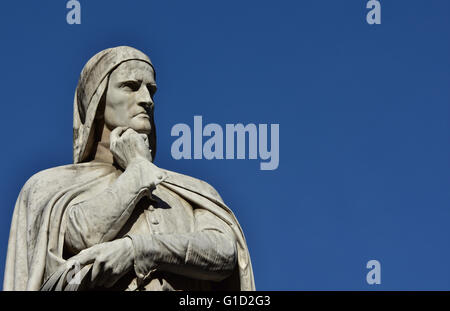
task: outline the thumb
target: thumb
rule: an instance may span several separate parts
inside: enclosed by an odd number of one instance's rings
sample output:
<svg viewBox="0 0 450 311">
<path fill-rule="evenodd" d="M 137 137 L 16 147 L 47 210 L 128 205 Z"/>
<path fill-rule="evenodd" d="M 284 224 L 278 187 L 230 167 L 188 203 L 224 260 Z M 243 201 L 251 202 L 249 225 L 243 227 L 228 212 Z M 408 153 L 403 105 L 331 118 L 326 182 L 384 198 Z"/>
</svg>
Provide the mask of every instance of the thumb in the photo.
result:
<svg viewBox="0 0 450 311">
<path fill-rule="evenodd" d="M 125 127 L 116 127 L 110 134 L 110 141 L 116 140 L 129 128 Z"/>
<path fill-rule="evenodd" d="M 79 263 L 81 265 L 85 265 L 94 262 L 96 255 L 91 249 L 85 249 L 76 255 L 70 258 L 69 259 L 67 263 L 71 265 L 75 263 Z"/>
</svg>

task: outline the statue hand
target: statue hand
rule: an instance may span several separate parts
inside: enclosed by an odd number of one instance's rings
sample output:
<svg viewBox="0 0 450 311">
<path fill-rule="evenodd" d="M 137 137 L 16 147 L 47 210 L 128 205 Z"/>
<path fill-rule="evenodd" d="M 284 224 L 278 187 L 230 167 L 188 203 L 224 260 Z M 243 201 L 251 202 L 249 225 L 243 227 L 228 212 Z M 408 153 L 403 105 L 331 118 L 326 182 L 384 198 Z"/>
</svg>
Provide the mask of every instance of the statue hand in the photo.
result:
<svg viewBox="0 0 450 311">
<path fill-rule="evenodd" d="M 139 176 L 143 186 L 151 192 L 156 188 L 156 186 L 167 178 L 167 173 L 152 163 L 152 158 L 147 135 L 143 134 L 139 134 L 131 128 L 118 127 L 111 132 L 111 138 L 110 149 L 116 161 L 123 169 L 127 169 L 127 167 L 133 167 L 130 171 L 137 176 Z"/>
<path fill-rule="evenodd" d="M 110 137 L 110 149 L 117 163 L 124 169 L 134 160 L 140 160 L 145 159 L 152 163 L 151 149 L 150 151 L 149 145 L 148 138 L 146 134 L 140 134 L 130 128 L 122 127 L 117 127 L 111 132 Z"/>
<path fill-rule="evenodd" d="M 90 287 L 104 287 L 108 288 L 112 286 L 133 267 L 134 261 L 134 251 L 132 242 L 129 237 L 114 240 L 114 241 L 97 244 L 80 252 L 75 256 L 69 259 L 69 261 L 78 262 L 80 265 L 93 264 L 91 272 L 91 280 Z"/>
</svg>

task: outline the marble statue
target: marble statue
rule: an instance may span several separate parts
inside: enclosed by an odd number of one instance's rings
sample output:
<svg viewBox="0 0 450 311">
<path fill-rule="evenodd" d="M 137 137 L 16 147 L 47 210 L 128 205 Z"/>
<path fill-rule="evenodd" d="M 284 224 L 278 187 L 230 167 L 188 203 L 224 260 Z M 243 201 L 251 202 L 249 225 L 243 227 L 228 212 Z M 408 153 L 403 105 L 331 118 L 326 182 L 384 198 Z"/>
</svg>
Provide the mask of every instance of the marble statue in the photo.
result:
<svg viewBox="0 0 450 311">
<path fill-rule="evenodd" d="M 204 181 L 157 167 L 153 162 L 156 151 L 156 135 L 154 118 L 155 70 L 148 56 L 134 48 L 123 46 L 101 51 L 90 59 L 82 71 L 74 97 L 74 117 L 73 164 L 47 169 L 32 176 L 23 187 L 16 202 L 11 226 L 3 290 L 254 290 L 254 280 L 249 253 L 241 227 L 232 212 L 225 204 L 215 189 Z"/>
</svg>

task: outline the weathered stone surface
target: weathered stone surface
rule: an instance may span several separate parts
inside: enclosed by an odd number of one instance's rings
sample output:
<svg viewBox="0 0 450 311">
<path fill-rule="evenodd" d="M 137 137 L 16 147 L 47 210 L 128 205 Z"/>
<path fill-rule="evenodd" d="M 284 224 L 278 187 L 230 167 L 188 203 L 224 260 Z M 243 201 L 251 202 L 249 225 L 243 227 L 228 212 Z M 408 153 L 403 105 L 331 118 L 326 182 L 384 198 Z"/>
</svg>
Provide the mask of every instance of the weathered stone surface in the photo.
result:
<svg viewBox="0 0 450 311">
<path fill-rule="evenodd" d="M 82 71 L 74 98 L 74 164 L 49 169 L 32 176 L 23 187 L 16 204 L 11 228 L 4 282 L 4 290 L 76 290 L 106 288 L 117 290 L 207 290 L 219 289 L 254 290 L 254 283 L 250 259 L 244 236 L 237 220 L 213 187 L 200 180 L 157 167 L 153 162 L 156 151 L 156 135 L 153 114 L 156 85 L 154 68 L 148 56 L 133 48 L 123 46 L 102 51 L 89 60 Z"/>
</svg>

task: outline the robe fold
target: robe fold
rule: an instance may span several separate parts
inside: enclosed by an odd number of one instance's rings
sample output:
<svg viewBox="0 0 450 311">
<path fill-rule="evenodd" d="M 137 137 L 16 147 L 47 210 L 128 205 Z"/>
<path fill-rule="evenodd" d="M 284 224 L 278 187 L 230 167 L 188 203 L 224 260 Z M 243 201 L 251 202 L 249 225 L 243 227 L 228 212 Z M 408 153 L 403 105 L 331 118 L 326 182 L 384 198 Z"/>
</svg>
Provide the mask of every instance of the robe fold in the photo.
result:
<svg viewBox="0 0 450 311">
<path fill-rule="evenodd" d="M 69 271 L 65 264 L 69 258 L 64 258 L 65 216 L 66 208 L 81 194 L 89 196 L 89 191 L 105 180 L 110 180 L 115 171 L 112 165 L 100 163 L 89 162 L 53 168 L 37 173 L 29 179 L 22 189 L 17 200 L 13 215 L 6 263 L 4 283 L 4 290 L 40 290 L 45 282 L 45 289 L 76 290 L 77 286 L 68 285 L 65 277 Z M 185 175 L 165 170 L 168 175 L 167 179 L 160 184 L 172 191 L 197 208 L 202 208 L 207 210 L 230 226 L 237 242 L 237 265 L 232 275 L 218 284 L 214 284 L 214 288 L 226 290 L 254 290 L 254 283 L 250 257 L 242 230 L 232 211 L 226 206 L 215 189 L 205 182 Z M 86 275 L 89 267 L 82 267 L 80 274 L 82 277 Z"/>
<path fill-rule="evenodd" d="M 95 162 L 89 162 L 93 154 L 93 135 L 98 109 L 107 89 L 109 76 L 121 63 L 132 60 L 145 62 L 154 68 L 149 57 L 140 51 L 131 47 L 120 46 L 101 51 L 92 57 L 83 68 L 75 93 L 73 105 L 74 110 L 73 129 L 74 136 L 73 145 L 73 156 L 74 164 L 52 168 L 35 174 L 26 182 L 19 195 L 14 210 L 9 239 L 4 281 L 4 290 L 37 290 L 44 289 L 75 290 L 80 288 L 67 283 L 66 277 L 71 270 L 67 263 L 68 256 L 65 255 L 66 211 L 68 207 L 82 197 L 87 198 L 90 194 L 95 195 L 94 190 L 117 177 L 117 170 L 110 164 Z M 232 212 L 224 203 L 213 187 L 203 181 L 167 170 L 168 178 L 159 185 L 168 189 L 193 206 L 207 210 L 228 225 L 235 236 L 237 247 L 237 265 L 232 275 L 213 287 L 226 290 L 254 290 L 253 272 L 245 239 L 241 227 Z M 156 151 L 156 130 L 152 112 L 150 116 L 152 132 L 149 136 L 149 146 L 154 160 Z M 89 266 L 84 266 L 79 273 L 83 277 L 89 274 Z"/>
</svg>

